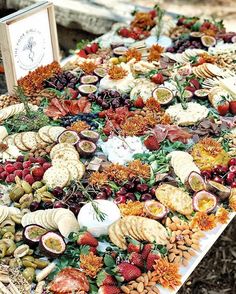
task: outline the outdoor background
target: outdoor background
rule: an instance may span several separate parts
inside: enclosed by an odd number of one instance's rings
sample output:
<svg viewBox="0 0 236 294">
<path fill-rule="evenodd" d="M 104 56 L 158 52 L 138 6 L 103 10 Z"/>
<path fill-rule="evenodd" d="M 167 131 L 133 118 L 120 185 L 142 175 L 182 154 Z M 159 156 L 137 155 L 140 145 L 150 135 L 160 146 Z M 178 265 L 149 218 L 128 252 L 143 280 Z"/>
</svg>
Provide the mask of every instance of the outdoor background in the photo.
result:
<svg viewBox="0 0 236 294">
<path fill-rule="evenodd" d="M 186 284 L 182 288 L 178 294 L 236 294 L 236 222 L 233 221 L 219 239 L 190 277 Z M 129 2 L 135 5 L 140 5 L 150 7 L 157 3 L 160 3 L 162 7 L 170 12 L 173 12 L 177 14 L 184 14 L 188 16 L 216 17 L 224 19 L 224 22 L 228 31 L 236 31 L 236 0 L 163 0 L 159 1 L 145 0 L 96 0 L 102 4 L 107 4 L 115 6 L 116 3 L 121 2 Z M 93 38 L 93 36 L 77 29 L 70 30 L 58 24 L 58 30 L 60 46 L 64 55 L 68 55 L 68 49 L 74 49 L 76 42 L 83 38 Z M 0 0 L 0 17 L 9 14 L 11 11 L 4 9 L 5 0 Z M 4 81 L 4 74 L 0 74 L 0 93 L 5 93 L 6 89 Z M 92 0 L 75 0 L 88 3 L 93 1 Z M 18 1 L 10 0 L 14 2 Z"/>
</svg>

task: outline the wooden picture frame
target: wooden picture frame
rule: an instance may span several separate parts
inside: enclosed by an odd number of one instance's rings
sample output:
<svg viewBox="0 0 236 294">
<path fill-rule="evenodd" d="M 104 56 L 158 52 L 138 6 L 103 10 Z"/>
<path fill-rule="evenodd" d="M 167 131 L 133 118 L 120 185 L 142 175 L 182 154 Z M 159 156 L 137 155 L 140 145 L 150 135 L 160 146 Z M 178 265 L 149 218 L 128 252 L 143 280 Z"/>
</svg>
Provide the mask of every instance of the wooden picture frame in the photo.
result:
<svg viewBox="0 0 236 294">
<path fill-rule="evenodd" d="M 18 11 L 5 17 L 0 19 L 0 42 L 4 68 L 8 90 L 9 94 L 13 93 L 15 85 L 17 87 L 17 80 L 27 75 L 29 72 L 34 70 L 40 66 L 49 64 L 54 61 L 59 61 L 59 50 L 57 32 L 54 8 L 53 4 L 47 1 L 43 1 Z"/>
</svg>

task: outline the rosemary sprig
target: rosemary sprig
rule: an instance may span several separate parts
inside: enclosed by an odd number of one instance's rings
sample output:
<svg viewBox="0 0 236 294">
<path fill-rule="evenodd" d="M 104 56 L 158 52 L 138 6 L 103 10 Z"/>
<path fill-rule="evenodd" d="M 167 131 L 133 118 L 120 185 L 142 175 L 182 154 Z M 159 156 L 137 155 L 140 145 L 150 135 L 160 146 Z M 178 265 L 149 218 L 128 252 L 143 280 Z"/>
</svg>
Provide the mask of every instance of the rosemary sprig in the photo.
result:
<svg viewBox="0 0 236 294">
<path fill-rule="evenodd" d="M 156 9 L 157 13 L 157 40 L 159 40 L 163 27 L 163 18 L 165 14 L 165 11 L 162 9 L 161 9 L 160 5 L 156 4 L 154 8 Z"/>
<path fill-rule="evenodd" d="M 185 110 L 187 109 L 187 105 L 186 98 L 184 96 L 185 89 L 183 85 L 182 86 L 178 78 L 176 77 L 175 76 L 175 81 L 179 95 L 179 99 L 183 109 Z"/>
</svg>

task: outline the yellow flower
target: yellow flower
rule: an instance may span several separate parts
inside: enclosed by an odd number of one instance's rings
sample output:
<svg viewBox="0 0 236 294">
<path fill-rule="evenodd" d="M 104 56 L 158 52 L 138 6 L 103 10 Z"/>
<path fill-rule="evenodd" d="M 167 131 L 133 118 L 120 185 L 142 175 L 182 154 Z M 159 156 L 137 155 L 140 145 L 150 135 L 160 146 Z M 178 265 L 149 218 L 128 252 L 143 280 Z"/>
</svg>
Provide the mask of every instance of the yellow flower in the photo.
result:
<svg viewBox="0 0 236 294">
<path fill-rule="evenodd" d="M 229 218 L 229 213 L 224 207 L 220 207 L 220 209 L 219 207 L 216 214 L 216 218 L 217 222 L 222 223 L 220 224 L 224 224 L 228 222 Z"/>
<path fill-rule="evenodd" d="M 193 227 L 197 227 L 201 230 L 205 231 L 212 230 L 216 225 L 216 219 L 214 215 L 213 214 L 209 215 L 207 213 L 203 212 L 197 212 L 194 217 L 191 224 Z"/>
</svg>

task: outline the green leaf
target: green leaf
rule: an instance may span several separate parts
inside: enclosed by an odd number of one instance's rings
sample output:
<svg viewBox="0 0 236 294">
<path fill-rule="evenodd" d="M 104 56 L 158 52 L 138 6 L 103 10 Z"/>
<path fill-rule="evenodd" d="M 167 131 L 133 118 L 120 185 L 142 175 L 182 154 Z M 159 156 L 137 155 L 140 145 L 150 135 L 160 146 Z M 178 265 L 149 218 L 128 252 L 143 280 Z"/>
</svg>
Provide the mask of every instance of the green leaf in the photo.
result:
<svg viewBox="0 0 236 294">
<path fill-rule="evenodd" d="M 90 289 L 89 294 L 97 294 L 98 292 L 98 287 L 96 285 L 92 284 L 90 284 Z"/>
<path fill-rule="evenodd" d="M 104 263 L 107 267 L 111 268 L 111 267 L 115 266 L 115 261 L 114 260 L 110 255 L 106 254 L 105 255 L 104 259 Z"/>
</svg>

